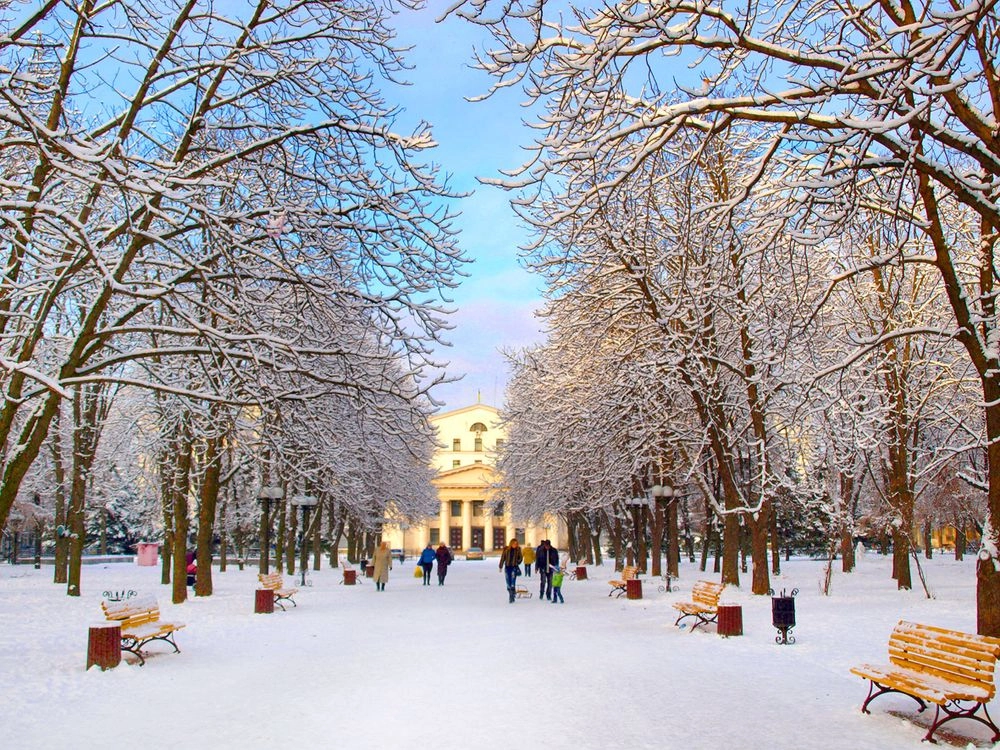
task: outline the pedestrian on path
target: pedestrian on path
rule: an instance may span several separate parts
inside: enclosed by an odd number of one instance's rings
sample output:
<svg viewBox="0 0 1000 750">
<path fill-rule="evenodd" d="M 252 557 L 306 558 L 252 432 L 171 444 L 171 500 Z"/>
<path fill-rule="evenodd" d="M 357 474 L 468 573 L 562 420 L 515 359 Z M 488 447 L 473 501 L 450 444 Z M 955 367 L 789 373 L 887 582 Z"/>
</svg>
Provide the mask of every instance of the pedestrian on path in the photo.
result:
<svg viewBox="0 0 1000 750">
<path fill-rule="evenodd" d="M 536 557 L 535 553 L 535 549 L 528 546 L 522 549 L 524 574 L 527 577 L 531 577 L 531 570 L 535 562 Z"/>
<path fill-rule="evenodd" d="M 561 589 L 565 574 L 564 569 L 556 565 L 552 570 L 552 603 L 564 603 L 564 599 L 562 594 Z"/>
<path fill-rule="evenodd" d="M 435 553 L 437 564 L 437 573 L 439 582 L 439 586 L 443 586 L 449 565 L 454 561 L 454 556 L 450 549 L 441 541 Z"/>
<path fill-rule="evenodd" d="M 558 551 L 551 544 L 550 540 L 544 539 L 536 550 L 536 570 L 539 574 L 540 580 L 540 588 L 539 597 L 551 600 L 552 578 L 552 573 L 553 567 L 558 567 L 559 563 L 559 558 Z"/>
<path fill-rule="evenodd" d="M 517 577 L 520 573 L 520 569 L 523 559 L 523 555 L 516 538 L 513 538 L 503 550 L 500 558 L 499 569 L 503 571 L 505 575 L 505 580 L 509 596 L 509 602 L 514 603 L 516 596 L 516 581 Z"/>
<path fill-rule="evenodd" d="M 431 543 L 429 542 L 422 552 L 418 562 L 423 572 L 423 585 L 428 586 L 430 585 L 431 574 L 436 557 L 435 551 Z"/>
<path fill-rule="evenodd" d="M 388 574 L 392 567 L 392 558 L 389 543 L 383 540 L 378 547 L 375 552 L 373 560 L 374 570 L 373 574 L 376 585 L 376 590 L 383 591 L 388 580 Z"/>
</svg>

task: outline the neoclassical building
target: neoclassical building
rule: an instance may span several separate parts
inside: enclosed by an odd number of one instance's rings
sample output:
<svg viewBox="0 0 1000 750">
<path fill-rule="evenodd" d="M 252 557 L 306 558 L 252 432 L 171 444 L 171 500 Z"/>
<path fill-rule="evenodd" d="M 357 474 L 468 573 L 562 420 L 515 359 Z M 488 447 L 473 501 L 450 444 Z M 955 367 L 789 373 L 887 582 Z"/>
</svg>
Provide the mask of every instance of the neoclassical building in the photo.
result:
<svg viewBox="0 0 1000 750">
<path fill-rule="evenodd" d="M 404 549 L 408 556 L 416 554 L 429 542 L 436 545 L 442 538 L 457 555 L 472 547 L 479 547 L 487 553 L 499 552 L 510 538 L 517 538 L 520 543 L 535 546 L 544 538 L 550 539 L 559 548 L 567 537 L 564 525 L 555 517 L 544 517 L 540 524 L 530 524 L 512 516 L 509 508 L 495 506 L 490 487 L 496 482 L 495 457 L 497 449 L 502 446 L 505 435 L 498 422 L 499 411 L 491 406 L 477 404 L 436 415 L 431 419 L 439 438 L 433 466 L 438 471 L 434 482 L 440 501 L 440 513 L 415 526 L 404 528 L 387 525 L 383 530 L 383 538 L 388 540 L 391 546 Z"/>
</svg>

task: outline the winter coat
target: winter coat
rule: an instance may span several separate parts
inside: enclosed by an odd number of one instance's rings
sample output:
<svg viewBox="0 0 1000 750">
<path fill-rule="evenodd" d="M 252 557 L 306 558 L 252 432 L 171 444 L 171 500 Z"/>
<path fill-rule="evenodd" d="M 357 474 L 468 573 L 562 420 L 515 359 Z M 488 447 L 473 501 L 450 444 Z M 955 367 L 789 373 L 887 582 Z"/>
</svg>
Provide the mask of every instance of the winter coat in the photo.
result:
<svg viewBox="0 0 1000 750">
<path fill-rule="evenodd" d="M 434 549 L 430 547 L 428 547 L 423 550 L 419 559 L 419 564 L 422 566 L 428 566 L 432 565 L 436 559 L 436 553 Z"/>
<path fill-rule="evenodd" d="M 536 559 L 535 548 L 525 547 L 522 552 L 523 560 L 524 565 L 533 565 Z"/>
<path fill-rule="evenodd" d="M 520 547 L 512 547 L 508 545 L 504 548 L 500 558 L 499 568 L 510 567 L 517 567 L 523 562 L 523 555 Z"/>
<path fill-rule="evenodd" d="M 377 583 L 386 583 L 388 580 L 388 573 L 392 566 L 391 563 L 392 558 L 390 549 L 379 546 L 376 550 L 373 558 L 374 572 L 374 578 Z"/>
<path fill-rule="evenodd" d="M 441 572 L 446 571 L 447 567 L 453 560 L 453 556 L 449 548 L 444 545 L 442 545 L 437 548 L 435 555 L 438 563 L 438 571 Z"/>
<path fill-rule="evenodd" d="M 559 562 L 559 554 L 555 547 L 551 546 L 546 547 L 541 544 L 536 550 L 536 571 L 547 573 L 550 571 L 550 566 L 558 566 Z"/>
<path fill-rule="evenodd" d="M 561 587 L 562 585 L 565 573 L 561 569 L 553 570 L 552 583 L 553 587 Z"/>
</svg>

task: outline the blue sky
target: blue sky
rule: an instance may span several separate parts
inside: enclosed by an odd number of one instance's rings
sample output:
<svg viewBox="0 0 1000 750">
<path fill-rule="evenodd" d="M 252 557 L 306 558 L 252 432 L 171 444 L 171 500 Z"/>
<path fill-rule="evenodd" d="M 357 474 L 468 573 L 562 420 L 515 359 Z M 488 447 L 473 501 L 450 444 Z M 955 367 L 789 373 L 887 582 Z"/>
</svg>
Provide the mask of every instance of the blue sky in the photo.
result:
<svg viewBox="0 0 1000 750">
<path fill-rule="evenodd" d="M 452 320 L 456 327 L 448 336 L 453 346 L 440 352 L 439 358 L 450 361 L 448 375 L 466 375 L 461 381 L 441 387 L 434 392 L 448 410 L 474 403 L 481 396 L 482 402 L 501 407 L 508 372 L 498 348 L 516 348 L 540 340 L 540 323 L 532 316 L 540 301 L 537 281 L 517 264 L 517 248 L 528 236 L 508 204 L 509 196 L 497 188 L 478 184 L 476 177 L 496 177 L 499 170 L 519 166 L 527 156 L 522 147 L 531 142 L 532 132 L 523 126 L 522 93 L 508 90 L 501 96 L 473 104 L 464 99 L 485 93 L 490 82 L 486 74 L 471 68 L 473 48 L 482 46 L 486 39 L 477 27 L 452 17 L 439 24 L 434 20 L 449 4 L 440 0 L 431 0 L 423 11 L 402 14 L 397 23 L 400 43 L 415 46 L 406 59 L 415 67 L 406 77 L 413 85 L 386 93 L 406 109 L 401 122 L 410 125 L 422 119 L 431 123 L 438 146 L 430 158 L 451 175 L 450 186 L 459 192 L 475 191 L 456 205 L 463 215 L 456 221 L 463 249 L 474 261 L 467 270 L 471 274 L 454 293 L 457 312 Z"/>
</svg>

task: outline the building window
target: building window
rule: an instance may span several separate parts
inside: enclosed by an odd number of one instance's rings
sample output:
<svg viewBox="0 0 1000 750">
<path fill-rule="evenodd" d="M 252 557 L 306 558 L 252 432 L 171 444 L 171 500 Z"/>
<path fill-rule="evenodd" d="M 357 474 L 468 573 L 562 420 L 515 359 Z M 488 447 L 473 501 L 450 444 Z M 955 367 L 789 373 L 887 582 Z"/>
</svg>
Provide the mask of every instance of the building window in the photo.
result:
<svg viewBox="0 0 1000 750">
<path fill-rule="evenodd" d="M 452 461 L 452 467 L 455 468 L 460 467 L 461 463 L 461 461 L 456 459 Z"/>
<path fill-rule="evenodd" d="M 476 464 L 481 464 L 484 462 L 480 459 L 478 459 L 473 462 Z"/>
<path fill-rule="evenodd" d="M 481 437 L 477 436 L 474 441 L 474 450 L 477 452 L 483 452 L 483 441 Z"/>
<path fill-rule="evenodd" d="M 472 515 L 475 517 L 479 517 L 483 516 L 484 512 L 484 501 L 473 501 L 472 506 Z"/>
<path fill-rule="evenodd" d="M 453 440 L 453 451 L 456 452 L 460 452 L 461 450 L 461 439 L 457 438 Z"/>
<path fill-rule="evenodd" d="M 496 441 L 496 450 L 498 451 L 502 450 L 503 446 L 504 446 L 505 442 L 503 438 L 498 438 Z"/>
<path fill-rule="evenodd" d="M 433 545 L 437 545 L 440 541 L 440 529 L 437 527 L 431 527 L 429 530 L 429 542 Z"/>
<path fill-rule="evenodd" d="M 450 515 L 454 517 L 461 517 L 462 513 L 462 508 L 463 504 L 462 501 L 450 501 Z"/>
<path fill-rule="evenodd" d="M 525 530 L 522 528 L 516 528 L 515 531 L 515 538 L 518 540 L 519 544 L 523 546 L 525 543 Z"/>
<path fill-rule="evenodd" d="M 505 510 L 505 505 L 503 501 L 501 501 L 494 504 L 493 509 L 493 513 L 494 517 L 503 518 Z"/>
</svg>

